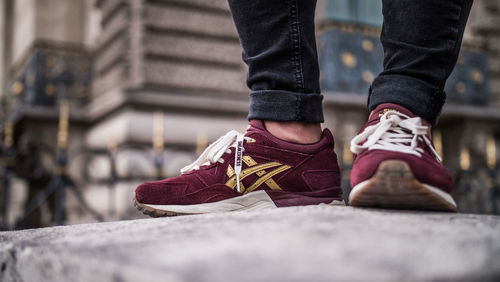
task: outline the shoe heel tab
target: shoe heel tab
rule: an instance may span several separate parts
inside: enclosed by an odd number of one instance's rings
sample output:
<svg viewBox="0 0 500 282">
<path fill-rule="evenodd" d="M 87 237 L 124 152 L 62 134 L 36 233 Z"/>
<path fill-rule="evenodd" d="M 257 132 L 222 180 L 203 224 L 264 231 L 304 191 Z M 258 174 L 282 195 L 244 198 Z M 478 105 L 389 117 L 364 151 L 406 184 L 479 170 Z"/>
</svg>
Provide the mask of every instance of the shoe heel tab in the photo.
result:
<svg viewBox="0 0 500 282">
<path fill-rule="evenodd" d="M 335 144 L 335 143 L 333 135 L 329 129 L 327 128 L 325 128 L 322 133 L 322 138 L 328 139 L 329 143 L 331 143 L 334 148 Z"/>
<path fill-rule="evenodd" d="M 250 120 L 249 123 L 247 130 L 249 130 L 253 128 L 256 129 L 262 130 L 267 132 L 267 131 L 263 122 L 264 121 L 258 120 Z"/>
</svg>

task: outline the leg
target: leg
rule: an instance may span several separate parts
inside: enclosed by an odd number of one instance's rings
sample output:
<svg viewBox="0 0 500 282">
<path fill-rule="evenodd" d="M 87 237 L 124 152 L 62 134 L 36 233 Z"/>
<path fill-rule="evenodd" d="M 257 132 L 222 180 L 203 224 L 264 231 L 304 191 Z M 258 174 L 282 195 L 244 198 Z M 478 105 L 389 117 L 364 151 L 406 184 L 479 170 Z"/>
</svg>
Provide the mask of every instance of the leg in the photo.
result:
<svg viewBox="0 0 500 282">
<path fill-rule="evenodd" d="M 333 151 L 334 143 L 332 134 L 326 128 L 322 133 L 319 123 L 323 121 L 318 67 L 314 31 L 314 18 L 315 0 L 228 0 L 243 48 L 243 58 L 249 69 L 247 83 L 251 91 L 250 96 L 249 127 L 244 135 L 234 130 L 212 143 L 193 164 L 181 169 L 182 175 L 164 180 L 142 184 L 136 189 L 134 201 L 137 208 L 146 214 L 160 216 L 283 207 L 289 206 L 322 204 L 342 204 L 342 192 L 337 157 Z"/>
<path fill-rule="evenodd" d="M 319 140 L 321 129 L 319 123 L 323 122 L 322 105 L 322 98 L 319 85 L 319 71 L 315 39 L 314 24 L 315 0 L 285 0 L 252 1 L 228 0 L 243 49 L 243 59 L 248 66 L 247 84 L 251 91 L 250 98 L 249 120 L 261 120 L 265 121 L 266 128 L 274 135 L 282 139 L 299 143 L 311 143 Z"/>
<path fill-rule="evenodd" d="M 368 106 L 370 111 L 374 110 L 378 105 L 385 103 L 393 103 L 401 105 L 430 123 L 435 124 L 446 98 L 443 90 L 446 80 L 455 66 L 461 44 L 463 34 L 470 9 L 472 5 L 472 0 L 451 1 L 421 0 L 383 0 L 383 7 L 384 22 L 381 35 L 381 39 L 384 49 L 384 70 L 374 81 L 371 87 Z"/>
<path fill-rule="evenodd" d="M 356 155 L 351 174 L 352 191 L 349 197 L 351 206 L 376 206 L 392 208 L 411 208 L 456 211 L 456 205 L 450 193 L 453 188 L 453 181 L 449 172 L 439 161 L 440 157 L 434 149 L 430 136 L 430 126 L 435 124 L 445 100 L 444 85 L 456 62 L 465 26 L 473 0 L 451 1 L 421 0 L 383 0 L 384 21 L 381 38 L 384 49 L 384 70 L 374 81 L 371 87 L 368 105 L 371 116 L 359 135 L 352 140 L 351 149 Z"/>
</svg>

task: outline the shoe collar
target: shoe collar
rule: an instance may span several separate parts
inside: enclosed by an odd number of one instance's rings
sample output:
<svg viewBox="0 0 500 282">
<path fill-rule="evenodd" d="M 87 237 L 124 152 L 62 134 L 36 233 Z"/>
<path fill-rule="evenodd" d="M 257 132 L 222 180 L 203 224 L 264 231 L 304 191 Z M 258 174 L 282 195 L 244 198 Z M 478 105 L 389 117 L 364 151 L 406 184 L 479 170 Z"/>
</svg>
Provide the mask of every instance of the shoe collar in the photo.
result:
<svg viewBox="0 0 500 282">
<path fill-rule="evenodd" d="M 334 139 L 332 134 L 329 129 L 324 129 L 322 133 L 321 137 L 319 141 L 311 144 L 299 144 L 282 140 L 274 136 L 268 132 L 261 120 L 251 120 L 247 129 L 245 136 L 253 138 L 257 140 L 262 140 L 261 144 L 265 140 L 266 144 L 272 145 L 288 150 L 306 153 L 315 153 L 325 148 L 331 146 L 333 149 L 334 143 Z"/>
</svg>

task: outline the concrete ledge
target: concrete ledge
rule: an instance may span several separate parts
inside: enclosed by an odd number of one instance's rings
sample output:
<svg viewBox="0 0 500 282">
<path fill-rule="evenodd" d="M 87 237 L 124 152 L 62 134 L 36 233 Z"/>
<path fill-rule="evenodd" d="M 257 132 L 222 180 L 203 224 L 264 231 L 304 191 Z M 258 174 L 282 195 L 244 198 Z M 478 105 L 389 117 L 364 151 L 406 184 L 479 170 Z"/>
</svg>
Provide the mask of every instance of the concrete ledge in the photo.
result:
<svg viewBox="0 0 500 282">
<path fill-rule="evenodd" d="M 346 207 L 312 206 L 288 208 L 256 212 L 247 212 L 139 220 L 79 225 L 0 233 L 0 281 L 244 281 L 500 281 L 500 217 L 495 216 L 358 209 Z"/>
</svg>

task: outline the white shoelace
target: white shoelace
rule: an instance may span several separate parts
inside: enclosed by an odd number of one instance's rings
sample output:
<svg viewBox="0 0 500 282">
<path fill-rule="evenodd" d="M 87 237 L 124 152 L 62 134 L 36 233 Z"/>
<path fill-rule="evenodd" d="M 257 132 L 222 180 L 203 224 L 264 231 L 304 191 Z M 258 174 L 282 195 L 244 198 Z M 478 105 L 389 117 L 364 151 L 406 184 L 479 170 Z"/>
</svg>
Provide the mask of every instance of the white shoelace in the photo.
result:
<svg viewBox="0 0 500 282">
<path fill-rule="evenodd" d="M 427 137 L 428 127 L 422 124 L 421 118 L 417 117 L 412 118 L 399 112 L 393 111 L 388 111 L 381 116 L 379 123 L 368 127 L 361 133 L 352 139 L 350 149 L 354 154 L 358 154 L 367 149 L 372 150 L 376 149 L 381 150 L 400 152 L 406 153 L 421 157 L 424 150 L 418 147 L 418 141 L 423 140 L 440 162 L 441 158 L 433 147 L 431 142 Z"/>
<path fill-rule="evenodd" d="M 221 156 L 226 153 L 231 153 L 230 147 L 234 147 L 236 151 L 235 154 L 235 159 L 234 168 L 236 176 L 238 193 L 240 190 L 240 175 L 242 168 L 242 154 L 244 150 L 243 146 L 244 140 L 250 141 L 254 139 L 246 137 L 242 134 L 234 130 L 232 130 L 208 146 L 202 154 L 201 154 L 197 160 L 181 169 L 181 173 L 189 172 L 189 171 L 198 169 L 204 165 L 209 165 L 216 162 L 225 163 Z"/>
</svg>

